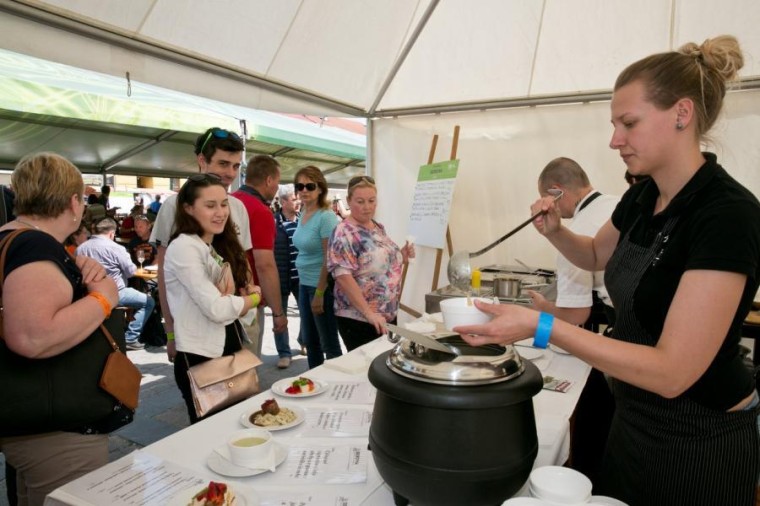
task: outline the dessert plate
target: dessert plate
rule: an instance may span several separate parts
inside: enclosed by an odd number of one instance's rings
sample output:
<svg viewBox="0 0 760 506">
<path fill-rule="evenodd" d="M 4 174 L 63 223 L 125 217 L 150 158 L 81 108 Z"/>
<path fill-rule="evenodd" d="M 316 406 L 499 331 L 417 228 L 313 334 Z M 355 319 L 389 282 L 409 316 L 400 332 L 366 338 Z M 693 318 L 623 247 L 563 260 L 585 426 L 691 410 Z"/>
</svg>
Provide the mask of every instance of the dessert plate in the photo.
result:
<svg viewBox="0 0 760 506">
<path fill-rule="evenodd" d="M 309 392 L 295 394 L 287 393 L 286 389 L 292 385 L 293 381 L 299 379 L 296 377 L 294 378 L 288 378 L 280 380 L 274 383 L 271 388 L 271 391 L 277 395 L 290 398 L 298 398 L 309 397 L 321 394 L 327 390 L 328 384 L 323 381 L 310 378 L 313 382 L 315 386 L 315 389 Z"/>
<path fill-rule="evenodd" d="M 192 503 L 192 499 L 196 493 L 198 493 L 203 489 L 203 485 L 188 488 L 178 493 L 169 500 L 167 506 L 186 506 Z M 259 506 L 259 501 L 249 501 L 241 495 L 235 493 L 235 500 L 234 502 L 235 506 Z M 228 489 L 234 493 L 236 490 L 228 486 Z"/>
</svg>

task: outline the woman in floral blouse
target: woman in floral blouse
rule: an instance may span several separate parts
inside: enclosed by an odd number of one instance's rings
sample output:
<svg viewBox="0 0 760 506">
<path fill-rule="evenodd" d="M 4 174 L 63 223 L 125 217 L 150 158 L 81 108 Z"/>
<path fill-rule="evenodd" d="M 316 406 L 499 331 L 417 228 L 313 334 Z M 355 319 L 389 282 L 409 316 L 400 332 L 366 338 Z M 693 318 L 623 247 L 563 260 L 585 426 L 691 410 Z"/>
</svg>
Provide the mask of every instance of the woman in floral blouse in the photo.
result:
<svg viewBox="0 0 760 506">
<path fill-rule="evenodd" d="M 351 212 L 350 216 L 337 225 L 330 239 L 327 262 L 329 270 L 336 281 L 335 294 L 335 311 L 339 331 L 346 347 L 349 351 L 366 343 L 385 333 L 387 322 L 395 323 L 399 302 L 403 263 L 414 256 L 414 248 L 411 243 L 399 248 L 386 233 L 384 227 L 374 220 L 377 203 L 377 191 L 373 178 L 366 176 L 359 176 L 351 179 L 348 184 L 347 201 Z"/>
</svg>

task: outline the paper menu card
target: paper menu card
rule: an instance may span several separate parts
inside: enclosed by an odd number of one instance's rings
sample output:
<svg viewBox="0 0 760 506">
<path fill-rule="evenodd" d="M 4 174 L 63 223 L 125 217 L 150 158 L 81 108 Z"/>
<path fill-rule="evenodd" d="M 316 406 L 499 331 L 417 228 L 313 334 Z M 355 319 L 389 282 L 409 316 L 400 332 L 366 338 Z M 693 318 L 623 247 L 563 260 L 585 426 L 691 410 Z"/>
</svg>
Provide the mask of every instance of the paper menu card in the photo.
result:
<svg viewBox="0 0 760 506">
<path fill-rule="evenodd" d="M 301 435 L 308 437 L 355 437 L 368 436 L 372 417 L 372 413 L 366 409 L 357 408 L 337 409 L 326 409 L 322 410 L 310 408 L 307 412 L 306 416 L 305 429 Z"/>
<path fill-rule="evenodd" d="M 350 381 L 348 382 L 330 382 L 329 387 L 329 391 L 326 397 L 329 398 L 331 404 L 335 403 L 344 404 L 374 404 L 376 393 L 376 389 L 367 381 Z"/>
<path fill-rule="evenodd" d="M 360 494 L 343 491 L 339 492 L 315 488 L 306 492 L 301 492 L 289 490 L 260 491 L 261 500 L 258 506 L 357 506 L 361 504 L 366 494 Z"/>
<path fill-rule="evenodd" d="M 66 494 L 74 496 L 88 504 L 118 506 L 164 506 L 179 494 L 188 489 L 196 487 L 199 491 L 208 484 L 208 479 L 200 477 L 181 467 L 144 452 L 138 451 L 131 454 L 117 465 L 107 465 L 66 485 Z M 234 485 L 235 494 L 251 497 L 253 493 L 242 486 Z"/>
<path fill-rule="evenodd" d="M 277 472 L 268 477 L 267 484 L 279 484 L 302 485 L 307 484 L 340 484 L 363 483 L 367 481 L 367 472 L 369 453 L 366 442 L 362 445 L 294 445 L 289 448 L 289 453 L 285 462 L 278 467 Z"/>
</svg>

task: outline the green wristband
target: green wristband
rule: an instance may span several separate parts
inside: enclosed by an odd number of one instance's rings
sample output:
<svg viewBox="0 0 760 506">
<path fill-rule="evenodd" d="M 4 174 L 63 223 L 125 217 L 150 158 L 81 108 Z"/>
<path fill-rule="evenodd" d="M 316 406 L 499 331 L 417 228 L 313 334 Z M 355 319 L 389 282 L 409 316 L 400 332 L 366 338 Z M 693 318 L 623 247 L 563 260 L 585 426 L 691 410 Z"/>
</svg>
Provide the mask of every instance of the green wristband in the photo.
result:
<svg viewBox="0 0 760 506">
<path fill-rule="evenodd" d="M 315 296 L 319 297 L 323 297 L 325 293 L 325 290 L 315 289 Z"/>
<path fill-rule="evenodd" d="M 171 332 L 166 332 L 168 342 L 169 341 L 174 341 L 175 339 L 175 335 L 173 331 Z"/>
<path fill-rule="evenodd" d="M 248 295 L 249 298 L 253 307 L 257 307 L 261 300 L 261 296 L 257 293 L 253 293 Z"/>
</svg>

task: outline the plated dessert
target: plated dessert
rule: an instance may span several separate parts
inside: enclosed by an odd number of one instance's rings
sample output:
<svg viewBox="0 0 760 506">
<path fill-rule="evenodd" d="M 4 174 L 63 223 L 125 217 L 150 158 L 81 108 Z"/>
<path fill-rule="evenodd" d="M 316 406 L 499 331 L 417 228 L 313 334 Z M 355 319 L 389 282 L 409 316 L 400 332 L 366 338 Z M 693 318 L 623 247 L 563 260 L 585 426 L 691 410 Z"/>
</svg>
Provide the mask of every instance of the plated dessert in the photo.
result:
<svg viewBox="0 0 760 506">
<path fill-rule="evenodd" d="M 187 506 L 233 506 L 237 504 L 235 495 L 225 483 L 210 481 L 208 486 L 204 488 L 193 496 Z"/>
<path fill-rule="evenodd" d="M 294 398 L 299 397 L 310 397 L 327 391 L 328 384 L 323 381 L 301 376 L 300 377 L 283 379 L 276 382 L 272 385 L 272 392 L 277 395 L 281 396 Z"/>
<path fill-rule="evenodd" d="M 295 380 L 293 380 L 291 385 L 285 389 L 285 392 L 292 395 L 308 393 L 314 391 L 316 387 L 314 383 L 310 378 L 300 377 Z"/>
</svg>

